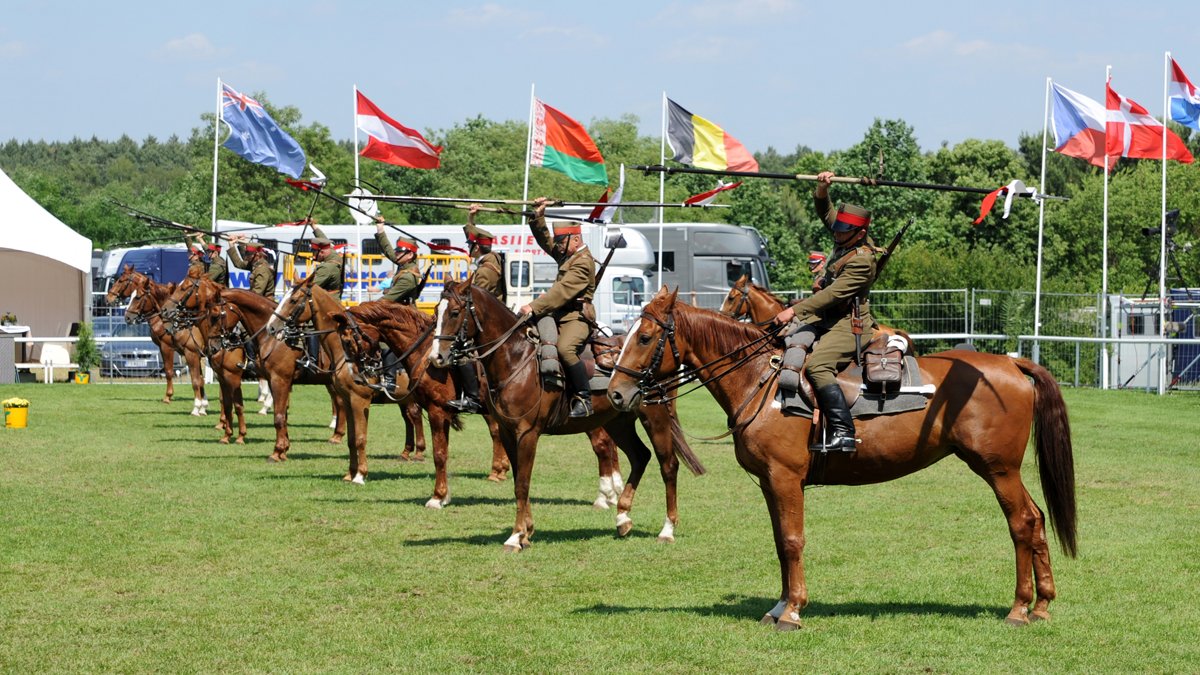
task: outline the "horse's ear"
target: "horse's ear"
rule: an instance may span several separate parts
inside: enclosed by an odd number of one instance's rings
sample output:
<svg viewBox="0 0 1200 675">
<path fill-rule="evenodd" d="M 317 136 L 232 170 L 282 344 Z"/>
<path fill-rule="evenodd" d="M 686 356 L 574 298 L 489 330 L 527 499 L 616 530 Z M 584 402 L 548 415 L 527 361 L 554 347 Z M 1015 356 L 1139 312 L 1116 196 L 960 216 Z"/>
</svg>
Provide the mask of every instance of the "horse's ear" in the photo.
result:
<svg viewBox="0 0 1200 675">
<path fill-rule="evenodd" d="M 658 290 L 653 297 L 652 300 L 655 300 L 663 296 L 667 291 L 666 287 L 660 286 Z"/>
<path fill-rule="evenodd" d="M 748 274 L 744 274 L 735 282 L 735 286 L 742 286 L 746 285 L 749 281 Z"/>
<path fill-rule="evenodd" d="M 177 286 L 175 282 L 169 282 L 166 286 L 168 293 L 172 293 L 176 290 Z M 147 286 L 149 281 L 147 278 L 146 282 Z"/>
<path fill-rule="evenodd" d="M 336 324 L 337 322 L 339 328 L 345 327 L 348 322 L 347 316 L 342 312 L 329 312 L 328 315 Z"/>
<path fill-rule="evenodd" d="M 123 271 L 124 273 L 128 273 L 133 271 L 133 264 L 131 263 L 125 263 L 123 267 Z"/>
<path fill-rule="evenodd" d="M 674 306 L 676 302 L 678 294 L 679 288 L 677 285 L 674 290 L 670 294 L 667 301 L 669 306 Z"/>
</svg>

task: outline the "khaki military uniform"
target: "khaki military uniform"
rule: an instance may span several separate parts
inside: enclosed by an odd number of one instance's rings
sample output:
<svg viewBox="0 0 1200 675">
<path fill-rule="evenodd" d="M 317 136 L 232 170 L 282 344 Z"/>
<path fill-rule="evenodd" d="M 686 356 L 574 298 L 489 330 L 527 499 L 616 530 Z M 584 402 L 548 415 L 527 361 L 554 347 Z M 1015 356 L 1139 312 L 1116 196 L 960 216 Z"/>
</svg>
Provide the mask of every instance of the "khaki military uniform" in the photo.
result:
<svg viewBox="0 0 1200 675">
<path fill-rule="evenodd" d="M 589 320 L 594 321 L 594 310 L 591 305 L 596 285 L 594 260 L 588 248 L 581 245 L 575 253 L 569 256 L 556 254 L 553 247 L 553 238 L 543 216 L 530 221 L 531 230 L 542 249 L 555 258 L 559 266 L 555 282 L 552 287 L 532 302 L 530 306 L 535 316 L 549 315 L 555 317 L 559 333 L 557 348 L 562 364 L 567 367 L 579 362 L 579 355 L 590 335 L 591 327 Z"/>
<path fill-rule="evenodd" d="M 502 302 L 506 302 L 506 287 L 503 281 L 502 263 L 499 255 L 495 252 L 488 252 L 477 259 L 475 272 L 473 276 L 473 284 L 487 291 Z"/>
<path fill-rule="evenodd" d="M 221 253 L 218 251 L 212 254 L 210 263 L 206 274 L 209 279 L 222 286 L 228 286 L 228 267 L 226 262 Z"/>
<path fill-rule="evenodd" d="M 252 264 L 245 259 L 245 245 L 240 242 L 236 245 L 229 248 L 230 261 L 237 268 L 250 271 L 249 287 L 251 292 L 267 298 L 274 298 L 276 283 L 276 273 L 272 266 L 264 256 L 259 256 Z"/>
<path fill-rule="evenodd" d="M 343 267 L 344 263 L 341 254 L 334 251 L 323 261 L 319 263 L 317 267 L 313 272 L 313 285 L 324 289 L 334 294 L 340 298 L 344 284 Z M 317 225 L 313 225 L 313 232 L 318 237 L 326 236 Z"/>
<path fill-rule="evenodd" d="M 831 255 L 821 280 L 821 289 L 793 306 L 799 331 L 813 331 L 820 337 L 807 362 L 804 370 L 815 389 L 836 383 L 836 374 L 855 358 L 856 344 L 852 329 L 854 299 L 859 298 L 859 314 L 863 322 L 862 344 L 866 345 L 873 336 L 875 323 L 869 309 L 868 294 L 876 276 L 877 255 L 881 252 L 867 236 L 854 248 L 836 248 Z M 828 198 L 815 197 L 816 212 L 831 230 L 837 214 Z"/>
<path fill-rule="evenodd" d="M 389 287 L 385 292 L 381 299 L 406 304 L 412 304 L 416 302 L 420 294 L 421 272 L 415 258 L 407 263 L 401 264 L 398 260 L 398 254 L 385 233 L 377 232 L 375 236 L 376 241 L 384 255 L 387 259 L 398 265 Z"/>
</svg>

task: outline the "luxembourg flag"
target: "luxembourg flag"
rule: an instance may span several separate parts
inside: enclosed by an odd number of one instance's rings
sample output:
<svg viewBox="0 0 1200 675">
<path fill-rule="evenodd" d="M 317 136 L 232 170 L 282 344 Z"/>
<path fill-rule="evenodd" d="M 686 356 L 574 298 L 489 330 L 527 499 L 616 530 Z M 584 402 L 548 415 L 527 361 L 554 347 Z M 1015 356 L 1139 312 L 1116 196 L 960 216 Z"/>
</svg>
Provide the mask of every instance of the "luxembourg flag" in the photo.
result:
<svg viewBox="0 0 1200 675">
<path fill-rule="evenodd" d="M 357 101 L 356 112 L 357 126 L 369 136 L 368 142 L 361 152 L 361 156 L 404 167 L 423 169 L 435 169 L 440 167 L 440 154 L 443 148 L 431 144 L 417 131 L 400 124 L 387 115 L 361 93 L 356 90 Z"/>
<path fill-rule="evenodd" d="M 1103 167 L 1105 163 L 1105 151 L 1106 113 L 1104 105 L 1086 96 L 1052 82 L 1052 111 L 1051 122 L 1056 144 L 1055 151 L 1068 156 L 1084 160 L 1096 166 Z"/>
<path fill-rule="evenodd" d="M 1200 95 L 1174 59 L 1171 58 L 1170 80 L 1168 86 L 1170 120 L 1200 131 Z"/>
</svg>

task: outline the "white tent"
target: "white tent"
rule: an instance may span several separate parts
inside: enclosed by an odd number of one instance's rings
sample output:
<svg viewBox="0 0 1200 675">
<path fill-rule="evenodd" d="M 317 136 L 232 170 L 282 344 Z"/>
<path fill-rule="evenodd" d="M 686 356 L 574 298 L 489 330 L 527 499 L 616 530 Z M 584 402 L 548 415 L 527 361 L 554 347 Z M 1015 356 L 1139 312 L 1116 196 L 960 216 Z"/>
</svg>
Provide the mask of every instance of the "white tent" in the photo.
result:
<svg viewBox="0 0 1200 675">
<path fill-rule="evenodd" d="M 0 170 L 0 314 L 11 313 L 17 315 L 18 323 L 29 326 L 33 337 L 67 336 L 72 323 L 83 321 L 88 315 L 90 303 L 90 275 L 91 241 L 77 233 L 43 208 L 15 184 L 6 173 Z"/>
</svg>

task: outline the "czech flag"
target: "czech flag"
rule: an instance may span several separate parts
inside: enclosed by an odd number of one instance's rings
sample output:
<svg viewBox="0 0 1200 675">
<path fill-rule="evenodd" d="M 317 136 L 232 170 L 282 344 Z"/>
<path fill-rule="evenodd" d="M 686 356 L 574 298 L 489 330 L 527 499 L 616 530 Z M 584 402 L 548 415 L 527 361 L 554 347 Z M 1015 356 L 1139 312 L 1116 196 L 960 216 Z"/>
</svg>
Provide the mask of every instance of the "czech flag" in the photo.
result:
<svg viewBox="0 0 1200 675">
<path fill-rule="evenodd" d="M 715 124 L 706 119 L 693 114 L 668 98 L 667 140 L 674 153 L 673 160 L 696 167 L 722 171 L 759 171 L 759 165 L 744 145 Z"/>
<path fill-rule="evenodd" d="M 530 155 L 530 165 L 543 167 L 561 172 L 577 182 L 607 186 L 608 182 L 604 159 L 583 125 L 556 109 L 535 98 L 534 103 L 534 122 L 532 132 Z"/>
<path fill-rule="evenodd" d="M 1051 122 L 1056 144 L 1055 151 L 1065 155 L 1087 161 L 1091 164 L 1101 167 L 1105 167 L 1106 127 L 1106 113 L 1105 106 L 1086 96 L 1052 82 L 1052 109 Z"/>
</svg>

